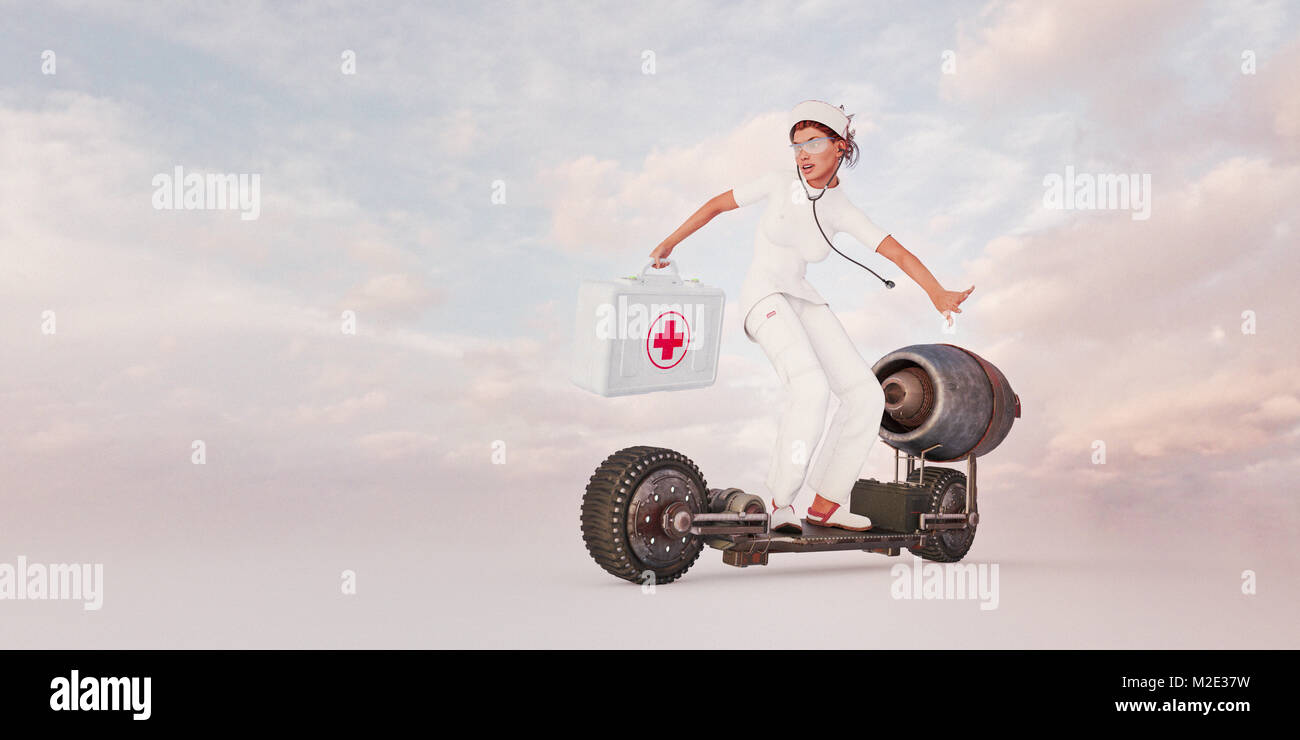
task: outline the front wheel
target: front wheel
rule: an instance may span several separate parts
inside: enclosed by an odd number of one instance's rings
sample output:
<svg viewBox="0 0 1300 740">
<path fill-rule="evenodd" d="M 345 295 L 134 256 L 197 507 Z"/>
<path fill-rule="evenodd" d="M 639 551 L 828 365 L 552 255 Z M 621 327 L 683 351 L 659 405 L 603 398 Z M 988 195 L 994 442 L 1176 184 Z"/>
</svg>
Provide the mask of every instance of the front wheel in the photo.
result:
<svg viewBox="0 0 1300 740">
<path fill-rule="evenodd" d="M 582 501 L 581 516 L 583 539 L 592 558 L 606 571 L 622 579 L 644 584 L 666 584 L 682 576 L 699 556 L 702 548 L 702 539 L 689 533 L 689 518 L 708 511 L 708 489 L 699 468 L 685 455 L 666 448 L 636 446 L 623 449 L 607 457 L 591 477 Z"/>
</svg>

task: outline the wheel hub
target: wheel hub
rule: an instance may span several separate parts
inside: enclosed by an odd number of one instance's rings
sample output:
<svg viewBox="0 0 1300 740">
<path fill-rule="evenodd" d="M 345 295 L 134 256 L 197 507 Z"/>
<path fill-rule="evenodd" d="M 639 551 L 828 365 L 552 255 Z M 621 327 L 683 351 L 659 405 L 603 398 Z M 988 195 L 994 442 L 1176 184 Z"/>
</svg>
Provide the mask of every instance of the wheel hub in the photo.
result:
<svg viewBox="0 0 1300 740">
<path fill-rule="evenodd" d="M 639 560 L 647 565 L 659 567 L 673 565 L 691 545 L 692 537 L 689 533 L 690 518 L 704 509 L 703 492 L 698 490 L 684 473 L 671 468 L 664 468 L 651 473 L 635 489 L 628 509 L 627 532 L 629 545 Z"/>
<path fill-rule="evenodd" d="M 974 534 L 974 528 L 978 522 L 978 512 L 971 512 L 966 528 L 958 529 L 942 530 L 938 533 L 947 546 L 954 550 L 963 549 Z M 965 508 L 966 488 L 964 484 L 956 483 L 947 487 L 943 494 L 940 504 L 940 513 L 962 513 Z"/>
<path fill-rule="evenodd" d="M 681 537 L 689 534 L 693 519 L 691 511 L 681 502 L 674 502 L 666 508 L 663 517 L 663 529 L 667 535 Z"/>
</svg>

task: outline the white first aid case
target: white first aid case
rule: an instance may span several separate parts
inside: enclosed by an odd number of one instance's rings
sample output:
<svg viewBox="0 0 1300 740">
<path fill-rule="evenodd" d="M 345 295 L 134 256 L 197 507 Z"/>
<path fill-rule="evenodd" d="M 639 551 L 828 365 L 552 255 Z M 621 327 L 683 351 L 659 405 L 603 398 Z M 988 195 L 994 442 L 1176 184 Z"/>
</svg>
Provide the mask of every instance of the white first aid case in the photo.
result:
<svg viewBox="0 0 1300 740">
<path fill-rule="evenodd" d="M 716 381 L 725 297 L 721 289 L 704 285 L 696 279 L 682 280 L 675 261 L 665 260 L 669 266 L 655 269 L 649 262 L 640 274 L 605 281 L 583 280 L 579 289 L 571 379 L 577 386 L 606 397 L 707 387 Z"/>
</svg>

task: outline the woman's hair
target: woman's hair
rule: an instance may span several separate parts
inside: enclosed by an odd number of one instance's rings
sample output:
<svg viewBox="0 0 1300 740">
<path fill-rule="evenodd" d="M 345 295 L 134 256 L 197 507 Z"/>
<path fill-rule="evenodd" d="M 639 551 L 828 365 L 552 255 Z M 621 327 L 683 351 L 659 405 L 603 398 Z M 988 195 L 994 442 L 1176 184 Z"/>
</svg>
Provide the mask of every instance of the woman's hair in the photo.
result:
<svg viewBox="0 0 1300 740">
<path fill-rule="evenodd" d="M 790 131 L 790 137 L 792 144 L 794 134 L 800 130 L 811 127 L 832 138 L 833 144 L 842 141 L 847 142 L 844 163 L 851 167 L 855 165 L 859 155 L 859 148 L 854 139 L 855 132 L 852 128 L 850 115 L 850 124 L 847 130 L 847 138 L 841 137 L 830 128 L 818 122 L 807 120 L 800 121 L 793 126 Z"/>
</svg>

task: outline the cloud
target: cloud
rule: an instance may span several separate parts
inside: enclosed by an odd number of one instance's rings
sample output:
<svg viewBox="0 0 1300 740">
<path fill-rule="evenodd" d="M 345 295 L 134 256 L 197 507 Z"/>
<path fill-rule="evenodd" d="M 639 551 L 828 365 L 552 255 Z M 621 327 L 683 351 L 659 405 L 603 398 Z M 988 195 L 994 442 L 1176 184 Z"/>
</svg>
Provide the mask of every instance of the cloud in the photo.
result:
<svg viewBox="0 0 1300 740">
<path fill-rule="evenodd" d="M 393 273 L 373 277 L 351 290 L 342 302 L 341 308 L 366 312 L 374 312 L 384 316 L 418 316 L 424 309 L 442 302 L 442 297 L 425 276 L 406 273 Z"/>
<path fill-rule="evenodd" d="M 92 438 L 91 428 L 88 423 L 79 421 L 55 420 L 46 427 L 32 434 L 24 440 L 22 447 L 25 451 L 33 453 L 45 453 L 66 451 L 79 446 Z"/>
<path fill-rule="evenodd" d="M 1226 274 L 1255 286 L 1252 295 L 1290 303 L 1280 278 L 1266 267 L 1280 256 L 1288 241 L 1278 235 L 1277 226 L 1287 218 L 1287 204 L 1300 194 L 1300 167 L 1270 164 L 1267 160 L 1238 158 L 1222 162 L 1199 178 L 1180 183 L 1172 173 L 1154 176 L 1151 220 L 1134 222 L 1126 211 L 1072 211 L 1061 225 L 993 240 L 983 254 L 970 262 L 968 274 L 982 296 L 976 304 L 990 331 L 1039 333 L 1063 339 L 1100 341 L 1164 330 L 1185 318 L 1200 321 L 1237 317 L 1245 306 L 1246 295 L 1221 281 Z"/>
<path fill-rule="evenodd" d="M 1211 129 L 1217 136 L 1228 138 L 1240 147 L 1263 148 L 1276 156 L 1292 161 L 1300 154 L 1300 101 L 1294 93 L 1294 83 L 1300 73 L 1300 39 L 1292 39 L 1271 53 L 1261 50 L 1257 52 L 1256 70 L 1253 75 L 1237 75 L 1236 81 L 1240 101 L 1229 109 L 1227 114 L 1211 122 Z"/>
<path fill-rule="evenodd" d="M 551 214 L 550 240 L 568 253 L 608 251 L 610 245 L 645 241 L 645 234 L 671 233 L 679 224 L 666 224 L 664 214 L 690 214 L 712 197 L 769 170 L 789 164 L 789 155 L 782 147 L 785 113 L 766 113 L 754 117 L 728 133 L 706 138 L 690 146 L 651 151 L 636 170 L 626 170 L 617 162 L 586 155 L 541 171 L 537 177 L 538 189 L 547 194 L 546 202 Z"/>
<path fill-rule="evenodd" d="M 1085 84 L 1089 93 L 1104 95 L 1106 88 L 1125 75 L 1147 78 L 1143 70 L 1162 48 L 1163 39 L 1191 20 L 1185 4 L 1170 0 L 1136 3 L 1114 0 L 1043 3 L 1017 0 L 987 4 L 975 22 L 958 22 L 957 73 L 942 76 L 941 91 L 947 99 L 991 98 L 1007 103 L 1022 95 L 1047 94 L 1066 87 L 1076 96 Z"/>
<path fill-rule="evenodd" d="M 313 424 L 318 423 L 339 424 L 352 422 L 359 414 L 374 412 L 384 409 L 388 403 L 388 395 L 380 390 L 370 390 L 361 396 L 346 398 L 338 402 L 322 406 L 300 405 L 297 411 L 297 422 L 305 424 Z"/>
<path fill-rule="evenodd" d="M 47 492 L 77 490 L 79 476 L 93 476 L 100 487 L 122 486 L 145 499 L 154 493 L 137 482 L 164 478 L 189 462 L 189 442 L 204 438 L 211 452 L 208 481 L 231 484 L 222 466 L 238 459 L 240 474 L 257 479 L 294 467 L 309 470 L 284 490 L 300 490 L 317 477 L 340 472 L 357 454 L 404 460 L 441 422 L 443 405 L 459 393 L 434 366 L 454 363 L 464 348 L 487 340 L 459 335 L 451 323 L 431 332 L 411 323 L 423 311 L 440 306 L 441 295 L 424 260 L 412 250 L 437 244 L 420 221 L 398 211 L 370 212 L 311 178 L 265 176 L 263 219 L 246 223 L 222 213 L 154 210 L 150 203 L 150 177 L 174 161 L 215 162 L 200 150 L 170 151 L 151 137 L 146 114 L 133 106 L 83 93 L 53 91 L 32 102 L 0 104 L 0 123 L 19 145 L 0 148 L 0 257 L 15 268 L 0 275 L 4 298 L 0 326 L 16 354 L 0 400 L 6 418 L 27 420 L 0 433 L 3 444 L 51 459 L 80 456 L 80 466 L 33 467 L 12 456 L 0 460 L 0 473 L 15 490 Z M 328 171 L 328 164 L 303 153 L 272 165 L 267 173 Z M 343 335 L 334 306 L 346 302 L 361 312 L 356 335 Z M 45 310 L 57 317 L 56 333 L 41 333 Z M 446 255 L 438 269 L 456 271 L 455 255 Z"/>
<path fill-rule="evenodd" d="M 365 453 L 381 461 L 392 461 L 414 456 L 427 456 L 431 452 L 439 448 L 437 436 L 410 430 L 395 430 L 368 434 L 359 437 L 357 443 Z"/>
</svg>

